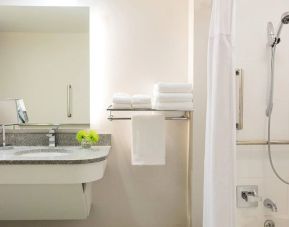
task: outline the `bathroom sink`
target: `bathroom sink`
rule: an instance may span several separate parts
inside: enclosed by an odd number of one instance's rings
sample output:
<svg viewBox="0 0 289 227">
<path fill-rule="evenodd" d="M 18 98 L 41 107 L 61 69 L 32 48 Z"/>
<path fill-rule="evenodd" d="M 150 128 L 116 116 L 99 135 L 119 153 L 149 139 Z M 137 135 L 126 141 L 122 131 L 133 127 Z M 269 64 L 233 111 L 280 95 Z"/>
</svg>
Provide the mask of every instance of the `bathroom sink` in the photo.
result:
<svg viewBox="0 0 289 227">
<path fill-rule="evenodd" d="M 111 147 L 109 146 L 96 146 L 89 149 L 84 149 L 79 146 L 51 147 L 45 146 L 40 147 L 30 146 L 15 146 L 14 149 L 3 151 L 0 152 L 0 185 L 3 184 L 73 184 L 93 182 L 102 178 L 106 167 L 107 160 Z"/>
<path fill-rule="evenodd" d="M 68 155 L 69 153 L 71 153 L 64 149 L 50 148 L 45 148 L 41 149 L 36 149 L 21 151 L 17 152 L 16 155 L 24 157 L 56 157 Z"/>
</svg>

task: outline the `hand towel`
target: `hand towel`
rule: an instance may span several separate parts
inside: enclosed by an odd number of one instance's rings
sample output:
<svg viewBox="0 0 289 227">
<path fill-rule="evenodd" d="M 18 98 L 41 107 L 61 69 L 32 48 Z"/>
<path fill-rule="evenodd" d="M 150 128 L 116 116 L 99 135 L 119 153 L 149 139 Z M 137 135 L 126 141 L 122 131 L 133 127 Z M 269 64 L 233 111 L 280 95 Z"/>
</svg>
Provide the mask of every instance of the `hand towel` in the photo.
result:
<svg viewBox="0 0 289 227">
<path fill-rule="evenodd" d="M 164 115 L 158 114 L 153 115 L 136 115 L 132 116 L 132 165 L 165 165 L 165 119 Z"/>
<path fill-rule="evenodd" d="M 151 109 L 151 103 L 146 103 L 148 104 L 132 104 L 132 108 L 137 109 Z"/>
<path fill-rule="evenodd" d="M 131 104 L 131 98 L 128 94 L 124 93 L 115 93 L 114 95 L 113 93 L 112 102 L 112 103 L 121 104 Z"/>
<path fill-rule="evenodd" d="M 193 103 L 191 102 L 174 103 L 165 103 L 155 102 L 152 104 L 152 108 L 154 109 L 161 110 L 177 110 L 188 111 L 192 111 L 193 109 Z"/>
<path fill-rule="evenodd" d="M 159 83 L 154 85 L 154 90 L 155 92 L 166 93 L 188 93 L 192 92 L 192 84 L 188 83 Z"/>
<path fill-rule="evenodd" d="M 151 97 L 149 95 L 145 95 L 137 94 L 135 95 L 133 95 L 132 98 L 132 104 L 150 104 L 151 102 Z"/>
<path fill-rule="evenodd" d="M 113 109 L 131 109 L 132 108 L 131 104 L 123 104 L 119 103 L 121 104 L 115 103 L 113 103 L 112 106 Z"/>
<path fill-rule="evenodd" d="M 191 93 L 163 93 L 155 92 L 153 97 L 153 101 L 156 102 L 192 102 L 193 98 L 193 94 Z"/>
</svg>

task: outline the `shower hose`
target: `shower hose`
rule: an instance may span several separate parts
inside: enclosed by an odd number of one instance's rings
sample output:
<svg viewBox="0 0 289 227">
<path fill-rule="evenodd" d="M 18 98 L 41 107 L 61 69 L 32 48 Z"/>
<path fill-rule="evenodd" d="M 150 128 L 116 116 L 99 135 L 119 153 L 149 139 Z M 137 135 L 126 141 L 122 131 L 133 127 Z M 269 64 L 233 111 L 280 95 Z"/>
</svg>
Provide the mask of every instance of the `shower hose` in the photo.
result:
<svg viewBox="0 0 289 227">
<path fill-rule="evenodd" d="M 273 171 L 275 175 L 279 180 L 288 185 L 289 185 L 289 181 L 285 180 L 278 172 L 275 167 L 272 157 L 271 146 L 271 119 L 273 104 L 273 97 L 274 81 L 274 77 L 275 71 L 274 67 L 275 63 L 275 54 L 276 46 L 275 46 L 271 48 L 271 78 L 269 98 L 269 102 L 266 114 L 268 118 L 268 132 L 267 136 L 268 142 L 267 141 L 268 151 L 268 155 L 271 168 Z"/>
</svg>

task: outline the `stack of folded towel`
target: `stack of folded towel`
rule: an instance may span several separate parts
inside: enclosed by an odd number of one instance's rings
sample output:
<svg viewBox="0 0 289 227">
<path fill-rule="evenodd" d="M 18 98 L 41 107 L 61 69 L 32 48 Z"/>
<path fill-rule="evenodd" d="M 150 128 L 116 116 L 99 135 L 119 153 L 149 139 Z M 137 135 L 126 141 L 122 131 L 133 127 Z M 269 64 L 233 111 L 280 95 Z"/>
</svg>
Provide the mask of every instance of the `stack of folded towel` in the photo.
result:
<svg viewBox="0 0 289 227">
<path fill-rule="evenodd" d="M 188 83 L 159 83 L 154 85 L 154 92 L 152 105 L 153 109 L 164 110 L 179 110 L 188 111 L 193 110 L 193 104 L 192 85 Z"/>
<path fill-rule="evenodd" d="M 128 94 L 124 93 L 117 93 L 113 95 L 112 100 L 112 107 L 115 109 L 131 109 L 132 107 L 132 100 L 130 96 Z"/>
<path fill-rule="evenodd" d="M 151 107 L 151 97 L 148 95 L 144 95 L 138 94 L 140 95 L 133 95 L 132 98 L 132 107 L 135 109 L 150 109 Z"/>
</svg>

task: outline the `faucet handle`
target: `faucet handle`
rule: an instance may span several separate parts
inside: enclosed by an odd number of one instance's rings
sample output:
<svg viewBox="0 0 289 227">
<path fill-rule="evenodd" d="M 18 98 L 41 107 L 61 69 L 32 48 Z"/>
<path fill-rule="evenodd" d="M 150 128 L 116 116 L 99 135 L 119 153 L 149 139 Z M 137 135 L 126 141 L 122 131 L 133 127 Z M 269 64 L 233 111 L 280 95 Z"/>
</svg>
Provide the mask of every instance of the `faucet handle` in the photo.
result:
<svg viewBox="0 0 289 227">
<path fill-rule="evenodd" d="M 255 194 L 256 195 L 251 195 L 253 196 L 249 195 L 248 198 L 247 202 L 251 203 L 252 202 L 262 202 L 263 198 L 262 200 L 262 197 Z"/>
<path fill-rule="evenodd" d="M 262 201 L 262 199 L 258 194 L 258 185 L 237 185 L 236 191 L 237 195 L 237 207 L 239 208 L 243 208 L 258 207 L 259 201 Z"/>
<path fill-rule="evenodd" d="M 247 202 L 258 202 L 262 201 L 262 197 L 258 196 L 256 191 L 254 190 L 250 191 L 242 191 L 241 193 L 241 197 Z"/>
<path fill-rule="evenodd" d="M 264 207 L 268 208 L 272 210 L 272 212 L 277 212 L 278 210 L 277 206 L 271 199 L 267 198 L 266 198 L 263 203 Z"/>
</svg>

